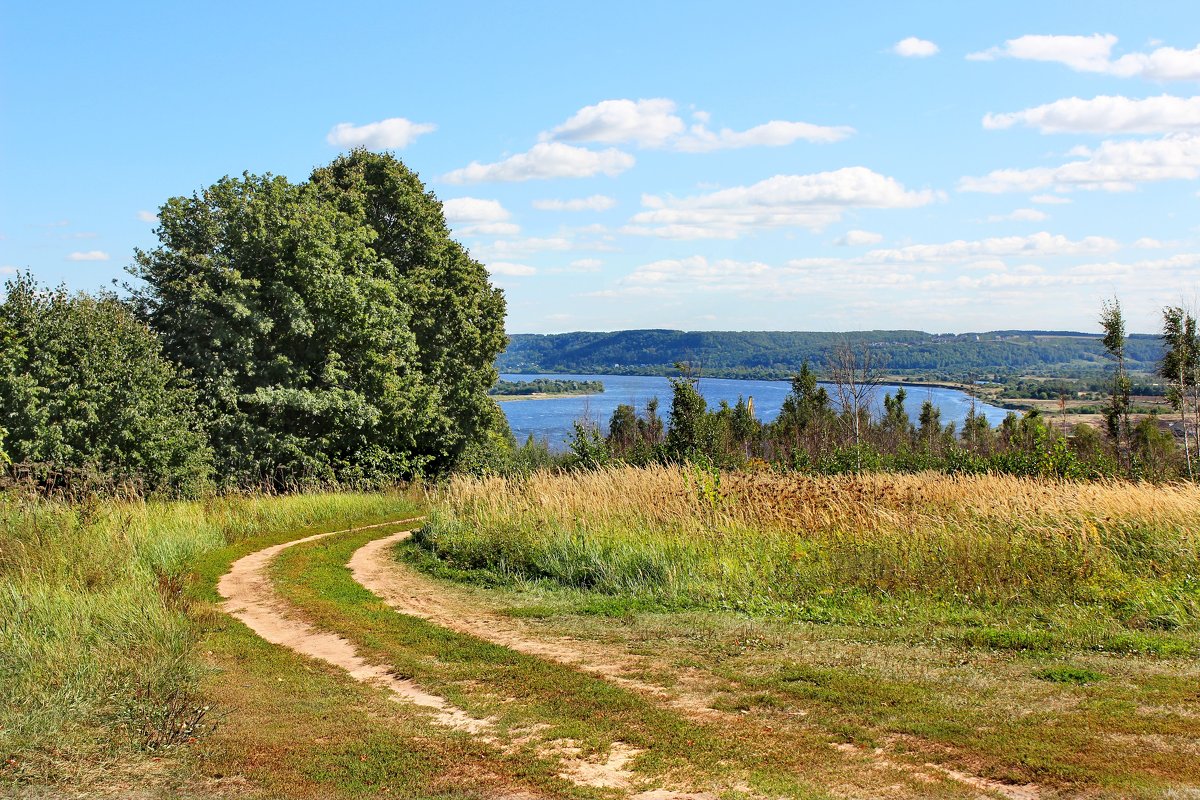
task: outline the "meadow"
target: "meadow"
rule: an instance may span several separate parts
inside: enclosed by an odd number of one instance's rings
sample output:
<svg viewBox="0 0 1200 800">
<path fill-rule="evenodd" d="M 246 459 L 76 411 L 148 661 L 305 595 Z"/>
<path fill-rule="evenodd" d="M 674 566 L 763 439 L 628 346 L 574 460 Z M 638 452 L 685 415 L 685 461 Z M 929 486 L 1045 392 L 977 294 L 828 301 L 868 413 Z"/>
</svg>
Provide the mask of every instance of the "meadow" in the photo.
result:
<svg viewBox="0 0 1200 800">
<path fill-rule="evenodd" d="M 522 478 L 452 479 L 414 543 L 446 574 L 490 584 L 533 583 L 579 591 L 585 607 L 728 610 L 762 617 L 911 628 L 917 621 L 952 629 L 956 636 L 988 644 L 1033 647 L 1063 643 L 1102 649 L 1183 653 L 1195 651 L 1200 628 L 1200 493 L 1192 486 L 1094 482 L 1078 483 L 990 475 L 972 476 L 874 474 L 835 476 L 780 475 L 771 471 L 724 473 L 697 467 L 613 468 L 580 474 L 537 473 Z"/>
<path fill-rule="evenodd" d="M 217 720 L 198 687 L 205 669 L 198 648 L 206 629 L 205 605 L 196 601 L 192 573 L 198 558 L 253 536 L 382 518 L 410 507 L 398 494 L 323 493 L 289 496 L 233 496 L 189 502 L 110 499 L 68 503 L 14 493 L 0 493 L 0 692 L 5 698 L 0 710 L 0 784 L 52 783 L 83 784 L 106 772 L 202 736 Z"/>
<path fill-rule="evenodd" d="M 396 554 L 440 581 L 454 581 L 469 602 L 505 615 L 534 637 L 590 642 L 610 650 L 624 677 L 653 684 L 679 704 L 756 727 L 764 741 L 823 740 L 859 766 L 824 772 L 816 784 L 847 787 L 873 770 L 959 770 L 983 780 L 978 790 L 1008 796 L 1154 797 L 1200 781 L 1194 745 L 1200 735 L 1197 655 L 1200 644 L 1200 491 L 1190 486 L 930 474 L 819 476 L 719 472 L 693 467 L 615 468 L 575 474 L 536 473 L 518 478 L 453 479 L 434 499 L 428 524 Z"/>
</svg>

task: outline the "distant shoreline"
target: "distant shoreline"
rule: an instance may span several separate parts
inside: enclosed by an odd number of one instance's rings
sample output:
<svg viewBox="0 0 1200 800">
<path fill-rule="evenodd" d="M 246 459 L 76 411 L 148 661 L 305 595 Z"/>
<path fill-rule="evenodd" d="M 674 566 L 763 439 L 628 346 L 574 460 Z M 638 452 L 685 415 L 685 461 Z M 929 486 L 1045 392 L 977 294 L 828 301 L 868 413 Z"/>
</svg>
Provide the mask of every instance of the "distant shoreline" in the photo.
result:
<svg viewBox="0 0 1200 800">
<path fill-rule="evenodd" d="M 500 402 L 510 402 L 526 400 L 531 400 L 552 399 L 566 397 L 597 396 L 602 392 L 580 391 L 575 392 L 545 392 L 525 394 L 512 394 L 490 395 L 491 399 Z"/>
</svg>

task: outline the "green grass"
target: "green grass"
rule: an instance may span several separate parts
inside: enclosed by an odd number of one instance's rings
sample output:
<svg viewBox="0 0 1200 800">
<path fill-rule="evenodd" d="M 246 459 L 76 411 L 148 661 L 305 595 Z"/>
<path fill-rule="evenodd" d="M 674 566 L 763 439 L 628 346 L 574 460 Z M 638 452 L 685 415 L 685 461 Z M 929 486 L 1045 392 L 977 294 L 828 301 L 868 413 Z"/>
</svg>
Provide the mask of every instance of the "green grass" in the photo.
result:
<svg viewBox="0 0 1200 800">
<path fill-rule="evenodd" d="M 837 760 L 821 738 L 799 733 L 793 740 L 762 745 L 757 728 L 735 724 L 719 730 L 699 725 L 668 710 L 657 708 L 636 694 L 578 671 L 398 614 L 353 581 L 345 565 L 353 551 L 381 533 L 364 532 L 298 546 L 282 553 L 274 573 L 282 593 L 321 627 L 338 631 L 371 656 L 479 718 L 494 717 L 496 734 L 503 741 L 532 725 L 546 725 L 538 740 L 570 739 L 584 744 L 585 751 L 603 753 L 616 741 L 647 750 L 633 764 L 637 772 L 653 781 L 657 775 L 690 776 L 703 785 L 739 776 L 751 786 L 770 790 L 786 797 L 824 797 L 806 777 Z M 558 796 L 600 796 L 604 793 L 574 786 L 554 776 L 558 761 L 540 756 L 534 743 L 501 757 L 512 773 Z"/>
<path fill-rule="evenodd" d="M 197 649 L 204 633 L 189 586 L 194 566 L 225 546 L 268 531 L 291 537 L 300 528 L 384 518 L 413 507 L 400 496 L 380 494 L 320 494 L 282 497 L 228 497 L 189 502 L 97 501 L 71 504 L 0 494 L 0 694 L 0 785 L 84 783 L 119 769 L 132 768 L 207 731 L 219 714 L 198 690 L 204 669 Z"/>
<path fill-rule="evenodd" d="M 1086 486 L 995 477 L 897 476 L 833 479 L 711 474 L 666 468 L 613 470 L 585 476 L 536 475 L 522 481 L 458 482 L 445 493 L 405 556 L 429 574 L 488 587 L 542 586 L 564 590 L 578 613 L 620 615 L 640 611 L 722 610 L 759 618 L 888 629 L 985 648 L 1052 652 L 1063 649 L 1166 655 L 1200 654 L 1200 540 L 1192 520 L 1200 511 L 1200 490 L 1115 484 Z"/>
</svg>

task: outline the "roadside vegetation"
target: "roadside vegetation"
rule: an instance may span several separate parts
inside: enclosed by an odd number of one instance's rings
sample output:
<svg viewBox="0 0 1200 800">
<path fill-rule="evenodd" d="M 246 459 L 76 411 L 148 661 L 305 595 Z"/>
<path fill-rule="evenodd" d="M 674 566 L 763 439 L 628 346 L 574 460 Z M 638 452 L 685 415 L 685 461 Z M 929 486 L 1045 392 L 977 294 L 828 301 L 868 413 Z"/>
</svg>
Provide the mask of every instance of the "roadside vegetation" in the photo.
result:
<svg viewBox="0 0 1200 800">
<path fill-rule="evenodd" d="M 1200 653 L 1200 546 L 1194 522 L 1200 512 L 1200 492 L 1190 485 L 1073 482 L 1004 476 L 876 475 L 817 476 L 722 472 L 694 467 L 605 468 L 576 474 L 537 473 L 517 478 L 455 479 L 437 496 L 428 523 L 397 556 L 438 579 L 469 587 L 473 597 L 546 637 L 595 639 L 642 659 L 641 676 L 670 688 L 701 684 L 709 707 L 754 718 L 769 731 L 814 731 L 862 758 L 943 763 L 1007 784 L 1035 784 L 1041 792 L 1126 796 L 1200 780 L 1190 749 L 1198 728 L 1195 657 Z"/>
<path fill-rule="evenodd" d="M 88 785 L 204 736 L 223 714 L 199 688 L 205 672 L 200 647 L 213 618 L 196 602 L 193 570 L 205 554 L 249 538 L 275 532 L 291 537 L 306 529 L 394 518 L 412 510 L 412 504 L 397 494 L 324 493 L 275 497 L 226 497 L 187 502 L 114 499 L 67 502 L 11 492 L 0 494 L 0 694 L 0 785 Z"/>
</svg>

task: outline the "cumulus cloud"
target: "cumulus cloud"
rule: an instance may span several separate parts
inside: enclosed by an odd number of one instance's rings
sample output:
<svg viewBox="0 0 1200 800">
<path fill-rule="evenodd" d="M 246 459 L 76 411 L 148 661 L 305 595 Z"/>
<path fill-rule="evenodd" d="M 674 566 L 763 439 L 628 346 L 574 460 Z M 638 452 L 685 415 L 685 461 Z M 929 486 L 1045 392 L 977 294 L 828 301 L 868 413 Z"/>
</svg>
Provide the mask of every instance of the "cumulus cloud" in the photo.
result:
<svg viewBox="0 0 1200 800">
<path fill-rule="evenodd" d="M 447 222 L 478 223 L 507 221 L 510 217 L 510 213 L 496 200 L 469 197 L 446 199 L 443 203 L 443 210 Z"/>
<path fill-rule="evenodd" d="M 1006 58 L 1059 63 L 1079 72 L 1098 73 L 1121 77 L 1139 77 L 1154 80 L 1200 80 L 1200 45 L 1190 50 L 1182 50 L 1171 47 L 1161 47 L 1148 53 L 1131 53 L 1112 59 L 1112 50 L 1119 38 L 1111 34 L 1094 34 L 1089 36 L 1071 35 L 1027 35 L 1006 41 L 1004 45 L 968 55 L 969 60 L 992 60 Z"/>
<path fill-rule="evenodd" d="M 895 54 L 905 57 L 914 57 L 921 58 L 933 56 L 939 52 L 940 48 L 934 42 L 916 37 L 908 37 L 901 40 L 894 45 L 892 49 Z"/>
<path fill-rule="evenodd" d="M 9 265 L 0 265 L 0 275 L 14 275 L 19 271 L 17 267 Z"/>
<path fill-rule="evenodd" d="M 932 203 L 936 196 L 931 190 L 909 191 L 896 180 L 863 167 L 849 167 L 832 171 L 806 175 L 778 175 L 749 186 L 740 186 L 686 198 L 643 195 L 642 203 L 646 210 L 635 215 L 622 231 L 632 234 L 684 239 L 736 238 L 756 229 L 798 227 L 819 231 L 840 220 L 847 208 L 911 208 Z"/>
<path fill-rule="evenodd" d="M 1070 198 L 1057 194 L 1039 194 L 1031 197 L 1030 201 L 1037 204 L 1054 205 L 1061 205 L 1070 204 L 1074 201 Z"/>
<path fill-rule="evenodd" d="M 675 114 L 676 106 L 674 101 L 664 98 L 635 100 L 625 99 L 606 100 L 580 109 L 564 123 L 542 135 L 542 140 L 594 142 L 614 144 L 634 141 L 645 148 L 663 146 L 671 137 L 683 131 L 685 123 Z"/>
<path fill-rule="evenodd" d="M 450 199 L 443 202 L 443 209 L 447 221 L 459 235 L 483 235 L 506 236 L 517 235 L 520 231 L 520 227 L 514 223 L 509 222 L 510 214 L 498 201 L 468 197 Z"/>
<path fill-rule="evenodd" d="M 1120 243 L 1108 237 L 1091 236 L 1076 240 L 1046 232 L 1041 232 L 1025 236 L 992 237 L 980 240 L 957 240 L 943 243 L 910 245 L 902 248 L 872 250 L 863 259 L 869 263 L 904 263 L 923 262 L 932 263 L 962 261 L 990 257 L 1042 257 L 1087 255 L 1108 253 L 1120 249 Z"/>
<path fill-rule="evenodd" d="M 568 266 L 570 271 L 581 272 L 599 272 L 603 265 L 603 261 L 592 258 L 585 258 L 572 261 Z"/>
<path fill-rule="evenodd" d="M 514 277 L 523 276 L 529 276 L 535 274 L 537 270 L 533 267 L 525 264 L 506 262 L 490 262 L 486 266 L 491 274 Z"/>
<path fill-rule="evenodd" d="M 775 147 L 788 145 L 800 140 L 816 143 L 828 143 L 840 141 L 855 133 L 855 129 L 847 126 L 823 126 L 807 123 L 774 120 L 743 131 L 734 131 L 726 127 L 716 132 L 710 130 L 703 124 L 693 125 L 685 136 L 679 137 L 674 143 L 674 148 L 684 152 L 707 152 L 724 149 L 738 149 L 757 146 Z"/>
<path fill-rule="evenodd" d="M 525 256 L 539 252 L 571 250 L 574 246 L 571 240 L 563 237 L 529 237 L 520 239 L 503 239 L 473 248 L 485 259 L 495 258 L 503 261 L 509 259 Z"/>
<path fill-rule="evenodd" d="M 571 178 L 584 178 L 602 174 L 615 176 L 631 168 L 636 163 L 633 156 L 613 148 L 600 151 L 594 151 L 557 142 L 540 142 L 527 152 L 514 155 L 504 160 L 488 164 L 473 162 L 466 167 L 452 171 L 443 177 L 446 182 L 458 184 L 490 181 L 499 182 L 517 182 L 536 179 Z"/>
<path fill-rule="evenodd" d="M 1200 129 L 1200 96 L 1187 98 L 1163 95 L 1141 99 L 1135 99 L 1122 96 L 1100 96 L 1090 99 L 1068 98 L 1016 112 L 984 115 L 983 126 L 987 129 L 1006 129 L 1018 125 L 1036 128 L 1043 133 L 1163 133 L 1194 131 Z"/>
<path fill-rule="evenodd" d="M 677 297 L 690 294 L 743 295 L 761 300 L 764 296 L 781 299 L 847 290 L 853 293 L 874 289 L 887 289 L 916 284 L 918 279 L 911 268 L 898 269 L 888 266 L 864 265 L 857 259 L 812 258 L 791 260 L 780 267 L 757 261 L 743 261 L 732 259 L 712 259 L 698 255 L 690 257 L 658 260 L 638 267 L 617 282 L 613 288 L 590 293 L 600 297 Z"/>
<path fill-rule="evenodd" d="M 136 216 L 139 221 L 150 223 L 154 223 L 158 221 L 158 215 L 154 212 L 145 210 L 141 210 L 137 212 Z"/>
<path fill-rule="evenodd" d="M 770 147 L 785 146 L 801 140 L 819 143 L 835 142 L 855 133 L 854 129 L 846 126 L 823 126 L 804 122 L 773 120 L 741 131 L 725 128 L 715 131 L 709 129 L 710 114 L 702 111 L 691 112 L 695 123 L 688 128 L 677 112 L 676 102 L 665 98 L 632 100 L 628 99 L 607 100 L 582 108 L 563 124 L 541 135 L 542 141 L 568 141 L 610 144 L 634 143 L 643 148 L 668 148 L 686 152 L 704 152 L 760 146 Z"/>
<path fill-rule="evenodd" d="M 986 221 L 991 222 L 1022 221 L 1027 222 L 1039 222 L 1048 219 L 1048 214 L 1037 209 L 1025 208 L 1019 208 L 1007 214 L 989 216 Z"/>
<path fill-rule="evenodd" d="M 613 208 L 617 202 L 614 198 L 604 195 L 597 194 L 585 198 L 565 199 L 544 199 L 534 200 L 532 205 L 536 209 L 546 211 L 567 211 L 571 212 L 584 211 L 603 211 Z"/>
<path fill-rule="evenodd" d="M 351 123 L 339 123 L 331 129 L 326 138 L 329 144 L 343 148 L 363 147 L 374 150 L 389 149 L 401 149 L 406 147 L 422 135 L 435 131 L 438 127 L 432 123 L 415 123 L 401 117 L 395 117 L 361 125 L 355 125 Z"/>
<path fill-rule="evenodd" d="M 1095 148 L 1077 147 L 1069 153 L 1079 159 L 1059 166 L 997 170 L 981 177 L 963 177 L 958 186 L 963 191 L 998 193 L 1012 191 L 1036 191 L 1052 187 L 1061 191 L 1075 189 L 1114 191 L 1130 191 L 1137 183 L 1179 179 L 1191 180 L 1200 177 L 1200 135 L 1173 134 L 1160 139 L 1144 140 L 1106 141 Z"/>
<path fill-rule="evenodd" d="M 850 230 L 835 239 L 834 244 L 840 246 L 859 246 L 876 244 L 882 241 L 883 237 L 881 234 L 862 230 Z"/>
<path fill-rule="evenodd" d="M 100 250 L 91 250 L 89 251 L 78 251 L 72 252 L 67 256 L 68 260 L 78 262 L 105 261 L 111 260 L 109 254 Z"/>
</svg>

